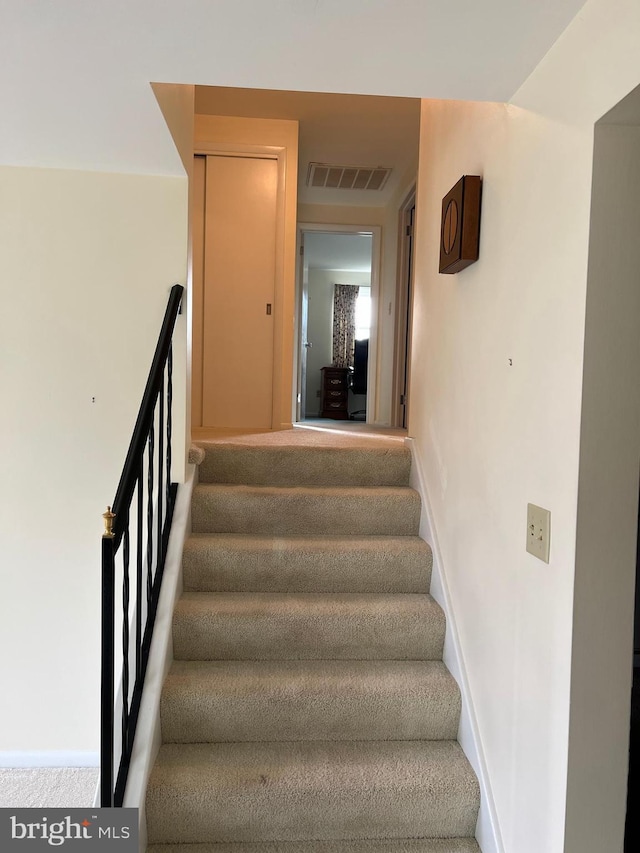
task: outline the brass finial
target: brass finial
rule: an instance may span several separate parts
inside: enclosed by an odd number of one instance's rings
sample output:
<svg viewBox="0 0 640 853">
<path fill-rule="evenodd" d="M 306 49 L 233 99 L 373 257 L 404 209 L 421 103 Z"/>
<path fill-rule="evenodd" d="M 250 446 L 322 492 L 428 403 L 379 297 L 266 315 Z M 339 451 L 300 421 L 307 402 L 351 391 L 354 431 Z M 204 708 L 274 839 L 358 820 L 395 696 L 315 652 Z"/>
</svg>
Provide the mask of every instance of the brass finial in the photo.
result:
<svg viewBox="0 0 640 853">
<path fill-rule="evenodd" d="M 104 520 L 105 529 L 103 537 L 108 538 L 114 538 L 113 527 L 113 523 L 115 518 L 115 514 L 111 510 L 111 506 L 108 506 L 106 512 L 102 516 Z"/>
</svg>

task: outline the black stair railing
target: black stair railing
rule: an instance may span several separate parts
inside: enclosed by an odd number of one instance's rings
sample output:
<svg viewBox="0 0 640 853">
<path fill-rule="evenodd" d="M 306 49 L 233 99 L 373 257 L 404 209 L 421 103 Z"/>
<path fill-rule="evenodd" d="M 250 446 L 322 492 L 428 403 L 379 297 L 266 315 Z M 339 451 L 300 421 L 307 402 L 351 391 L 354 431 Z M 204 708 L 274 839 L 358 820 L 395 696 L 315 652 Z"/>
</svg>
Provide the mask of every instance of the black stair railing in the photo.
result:
<svg viewBox="0 0 640 853">
<path fill-rule="evenodd" d="M 104 515 L 105 527 L 102 543 L 101 705 L 100 786 L 100 806 L 105 807 L 122 807 L 133 747 L 158 602 L 177 487 L 171 480 L 172 402 L 172 336 L 184 289 L 181 285 L 173 285 L 140 408 L 113 504 Z M 116 608 L 116 574 L 121 582 L 122 614 Z M 115 645 L 116 624 L 121 631 L 121 643 Z M 122 724 L 116 731 L 115 720 L 119 712 Z M 116 673 L 121 671 L 120 681 L 116 688 Z"/>
</svg>

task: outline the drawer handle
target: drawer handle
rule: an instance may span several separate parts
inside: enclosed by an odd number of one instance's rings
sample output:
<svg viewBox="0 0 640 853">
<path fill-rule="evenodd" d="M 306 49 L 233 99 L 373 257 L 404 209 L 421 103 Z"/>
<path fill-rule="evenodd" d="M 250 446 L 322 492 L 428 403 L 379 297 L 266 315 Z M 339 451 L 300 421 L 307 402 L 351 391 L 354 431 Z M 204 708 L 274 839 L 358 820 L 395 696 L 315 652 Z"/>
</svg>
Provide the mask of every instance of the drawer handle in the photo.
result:
<svg viewBox="0 0 640 853">
<path fill-rule="evenodd" d="M 341 404 L 339 403 L 331 403 L 330 406 L 332 408 L 340 408 L 341 406 Z"/>
<path fill-rule="evenodd" d="M 331 396 L 340 396 L 341 394 L 341 392 L 339 391 L 331 391 Z"/>
<path fill-rule="evenodd" d="M 331 384 L 337 385 L 335 384 L 342 384 L 342 380 L 340 379 L 333 379 L 331 380 Z"/>
</svg>

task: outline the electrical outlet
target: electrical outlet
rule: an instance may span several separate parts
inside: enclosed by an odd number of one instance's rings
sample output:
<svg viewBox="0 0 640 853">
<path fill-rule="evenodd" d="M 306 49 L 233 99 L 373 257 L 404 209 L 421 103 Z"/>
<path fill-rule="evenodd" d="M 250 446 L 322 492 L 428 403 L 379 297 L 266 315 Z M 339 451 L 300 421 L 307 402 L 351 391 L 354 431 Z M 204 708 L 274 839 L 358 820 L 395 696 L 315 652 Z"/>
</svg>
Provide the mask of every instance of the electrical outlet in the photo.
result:
<svg viewBox="0 0 640 853">
<path fill-rule="evenodd" d="M 319 398 L 321 397 L 321 390 L 317 390 L 316 393 L 316 397 Z"/>
<path fill-rule="evenodd" d="M 550 511 L 530 503 L 527 506 L 527 539 L 526 550 L 534 556 L 549 564 L 550 540 Z"/>
</svg>

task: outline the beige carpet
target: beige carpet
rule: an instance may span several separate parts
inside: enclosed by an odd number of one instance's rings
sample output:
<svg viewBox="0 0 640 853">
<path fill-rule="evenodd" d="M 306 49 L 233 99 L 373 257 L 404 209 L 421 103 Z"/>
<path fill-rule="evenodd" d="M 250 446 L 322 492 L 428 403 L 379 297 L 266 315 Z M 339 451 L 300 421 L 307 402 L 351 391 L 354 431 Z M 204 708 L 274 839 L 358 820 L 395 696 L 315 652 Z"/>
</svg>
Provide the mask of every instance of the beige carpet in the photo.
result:
<svg viewBox="0 0 640 853">
<path fill-rule="evenodd" d="M 386 839 L 382 840 L 368 839 L 364 841 L 296 842 L 282 842 L 190 844 L 153 845 L 148 849 L 150 853 L 478 853 L 479 849 L 474 839 L 451 839 Z"/>
<path fill-rule="evenodd" d="M 323 423 L 277 433 L 221 436 L 198 442 L 203 452 L 192 507 L 193 534 L 184 549 L 184 591 L 175 608 L 173 627 L 174 662 L 162 691 L 161 710 L 163 744 L 149 781 L 146 804 L 150 853 L 478 853 L 474 836 L 479 802 L 478 782 L 456 739 L 461 693 L 442 662 L 445 622 L 442 610 L 428 594 L 432 553 L 418 535 L 420 500 L 409 486 L 410 458 L 402 433 L 387 435 L 357 425 L 328 430 Z"/>
<path fill-rule="evenodd" d="M 315 444 L 329 446 L 369 446 L 376 443 L 389 444 L 403 444 L 407 434 L 406 430 L 372 426 L 360 423 L 347 421 L 334 421 L 327 419 L 318 419 L 295 424 L 292 429 L 254 433 L 240 430 L 234 431 L 226 430 L 222 431 L 198 429 L 194 430 L 193 440 L 197 443 L 237 443 L 252 446 L 269 446 L 280 445 L 307 446 Z"/>
<path fill-rule="evenodd" d="M 77 808 L 93 806 L 99 771 L 95 768 L 3 768 L 0 771 L 0 808 Z"/>
</svg>

